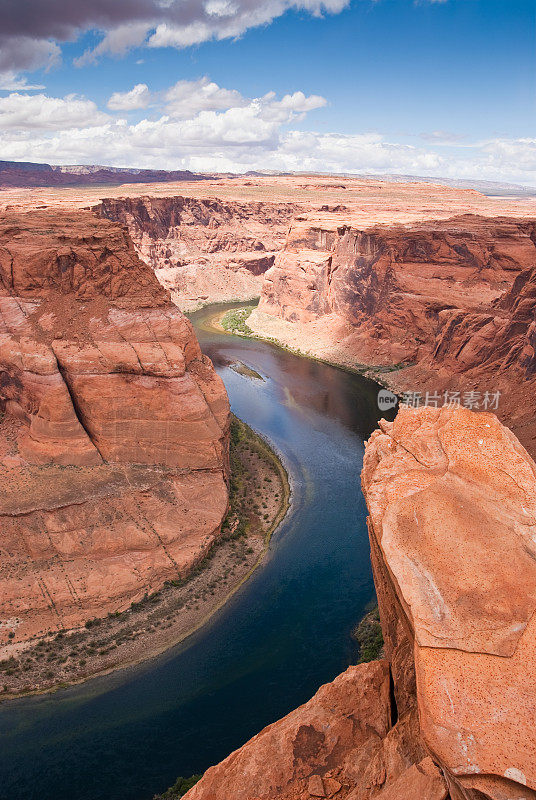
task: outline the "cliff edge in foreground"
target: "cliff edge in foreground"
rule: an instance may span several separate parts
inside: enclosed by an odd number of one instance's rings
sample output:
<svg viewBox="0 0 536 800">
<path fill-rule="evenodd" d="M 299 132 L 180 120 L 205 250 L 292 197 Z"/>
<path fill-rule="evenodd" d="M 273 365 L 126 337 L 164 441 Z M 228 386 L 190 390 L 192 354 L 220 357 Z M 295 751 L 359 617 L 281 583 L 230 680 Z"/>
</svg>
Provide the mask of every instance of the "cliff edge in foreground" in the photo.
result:
<svg viewBox="0 0 536 800">
<path fill-rule="evenodd" d="M 191 325 L 172 303 L 150 269 L 138 258 L 126 230 L 89 212 L 37 212 L 0 214 L 0 577 L 0 646 L 11 648 L 35 636 L 79 626 L 89 619 L 127 608 L 130 603 L 161 587 L 165 580 L 182 575 L 204 555 L 219 532 L 227 507 L 229 405 L 224 387 L 208 359 L 202 355 Z"/>
<path fill-rule="evenodd" d="M 382 422 L 367 444 L 362 480 L 368 507 L 372 559 L 385 643 L 385 659 L 353 667 L 319 690 L 308 703 L 267 728 L 220 764 L 208 770 L 203 779 L 187 794 L 188 800 L 295 800 L 329 796 L 343 800 L 527 800 L 536 798 L 536 703 L 533 680 L 536 669 L 536 542 L 536 466 L 514 436 L 491 414 L 475 413 L 462 408 L 402 408 L 393 423 Z"/>
</svg>

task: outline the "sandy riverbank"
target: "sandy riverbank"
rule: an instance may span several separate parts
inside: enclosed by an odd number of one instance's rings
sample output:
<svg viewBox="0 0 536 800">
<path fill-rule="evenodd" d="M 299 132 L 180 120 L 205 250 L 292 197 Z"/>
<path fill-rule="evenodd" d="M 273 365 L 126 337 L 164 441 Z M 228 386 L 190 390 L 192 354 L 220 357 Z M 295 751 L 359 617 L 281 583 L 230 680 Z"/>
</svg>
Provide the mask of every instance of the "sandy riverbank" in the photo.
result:
<svg viewBox="0 0 536 800">
<path fill-rule="evenodd" d="M 137 663 L 157 655 L 183 640 L 200 627 L 232 596 L 262 561 L 267 552 L 271 536 L 287 512 L 290 501 L 290 490 L 286 472 L 279 459 L 263 439 L 242 422 L 235 420 L 232 427 L 230 509 L 219 540 L 208 555 L 185 580 L 170 581 L 158 592 L 132 605 L 129 610 L 87 623 L 85 628 L 61 633 L 32 643 L 25 649 L 0 662 L 0 699 L 48 691 Z"/>
</svg>

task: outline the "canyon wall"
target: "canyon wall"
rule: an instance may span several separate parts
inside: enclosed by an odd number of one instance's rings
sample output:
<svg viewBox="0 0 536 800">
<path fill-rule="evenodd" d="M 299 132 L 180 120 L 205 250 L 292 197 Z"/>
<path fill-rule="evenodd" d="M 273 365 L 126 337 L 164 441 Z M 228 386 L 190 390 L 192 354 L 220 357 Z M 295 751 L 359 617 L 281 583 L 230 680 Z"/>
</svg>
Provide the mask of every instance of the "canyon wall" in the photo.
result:
<svg viewBox="0 0 536 800">
<path fill-rule="evenodd" d="M 402 407 L 393 423 L 382 422 L 367 444 L 362 481 L 369 512 L 369 531 L 373 567 L 385 644 L 385 658 L 353 667 L 319 690 L 309 702 L 264 730 L 220 764 L 211 768 L 187 796 L 189 800 L 302 800 L 318 797 L 334 797 L 338 800 L 529 800 L 536 797 L 536 705 L 533 682 L 536 666 L 536 549 L 533 532 L 536 521 L 536 466 L 511 432 L 500 424 L 495 415 L 458 408 Z"/>
<path fill-rule="evenodd" d="M 174 302 L 183 310 L 190 310 L 204 303 L 256 298 L 260 295 L 263 275 L 274 263 L 275 255 L 283 246 L 290 221 L 299 208 L 291 203 L 232 202 L 215 199 L 201 199 L 179 196 L 175 197 L 145 197 L 105 199 L 95 210 L 104 217 L 126 225 L 141 258 L 154 269 L 159 281 L 171 291 Z"/>
<path fill-rule="evenodd" d="M 140 260 L 125 229 L 90 212 L 38 212 L 0 214 L 0 606 L 0 644 L 12 646 L 35 635 L 80 625 L 88 619 L 121 609 L 189 569 L 205 554 L 219 532 L 227 507 L 229 407 L 225 389 L 208 359 L 202 355 L 190 323 L 172 303 L 150 269 Z"/>
<path fill-rule="evenodd" d="M 320 357 L 350 366 L 374 365 L 394 390 L 417 392 L 425 399 L 426 393 L 442 395 L 446 389 L 483 394 L 500 391 L 501 399 L 497 412 L 518 434 L 531 453 L 535 451 L 536 433 L 530 399 L 534 391 L 535 338 L 534 307 L 536 273 L 536 223 L 533 219 L 499 218 L 465 215 L 446 220 L 356 229 L 341 215 L 305 215 L 295 219 L 283 250 L 265 277 L 259 308 L 247 322 L 253 330 Z"/>
</svg>

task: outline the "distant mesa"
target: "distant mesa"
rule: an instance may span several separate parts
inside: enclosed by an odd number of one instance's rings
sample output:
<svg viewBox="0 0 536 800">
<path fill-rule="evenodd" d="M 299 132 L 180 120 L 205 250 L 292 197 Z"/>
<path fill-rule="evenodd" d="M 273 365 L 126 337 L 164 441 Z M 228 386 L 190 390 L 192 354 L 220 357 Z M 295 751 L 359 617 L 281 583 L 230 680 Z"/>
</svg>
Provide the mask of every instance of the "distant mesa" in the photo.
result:
<svg viewBox="0 0 536 800">
<path fill-rule="evenodd" d="M 30 162 L 0 161 L 0 188 L 17 187 L 66 187 L 96 185 L 112 185 L 138 183 L 150 183 L 203 180 L 210 176 L 200 175 L 187 170 L 176 170 L 172 171 L 114 167 L 98 165 L 76 165 L 60 166 Z"/>
</svg>

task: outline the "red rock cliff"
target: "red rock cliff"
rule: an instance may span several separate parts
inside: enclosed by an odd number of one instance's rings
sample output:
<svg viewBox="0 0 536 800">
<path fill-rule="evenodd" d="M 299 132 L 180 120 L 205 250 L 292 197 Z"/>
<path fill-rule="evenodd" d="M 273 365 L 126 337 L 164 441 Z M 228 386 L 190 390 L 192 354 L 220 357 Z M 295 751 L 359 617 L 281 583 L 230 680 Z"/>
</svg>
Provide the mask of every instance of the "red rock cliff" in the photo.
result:
<svg viewBox="0 0 536 800">
<path fill-rule="evenodd" d="M 226 472 L 229 411 L 226 393 L 209 360 L 201 352 L 190 324 L 171 302 L 151 271 L 138 257 L 125 229 L 90 212 L 47 212 L 0 215 L 0 465 L 2 488 L 0 503 L 0 643 L 12 632 L 15 642 L 47 631 L 79 625 L 86 620 L 124 607 L 188 568 L 202 556 L 217 535 L 227 504 Z"/>
<path fill-rule="evenodd" d="M 178 197 L 148 197 L 105 199 L 95 210 L 104 217 L 126 224 L 139 254 L 155 271 L 162 284 L 172 290 L 173 299 L 179 307 L 187 310 L 203 302 L 218 302 L 256 297 L 260 294 L 263 274 L 273 265 L 275 255 L 283 246 L 289 223 L 299 206 L 289 203 L 241 202 L 176 196 Z"/>
<path fill-rule="evenodd" d="M 348 669 L 332 683 L 322 687 L 308 703 L 267 728 L 213 769 L 187 794 L 189 800 L 301 800 L 322 796 L 346 800 L 524 800 L 536 799 L 536 701 L 533 682 L 536 666 L 536 547 L 533 533 L 536 522 L 536 466 L 516 439 L 492 414 L 476 413 L 460 408 L 402 408 L 393 424 L 383 422 L 367 444 L 362 480 L 369 511 L 369 529 L 373 566 L 385 644 L 385 659 Z"/>
<path fill-rule="evenodd" d="M 534 302 L 536 295 L 536 223 L 532 220 L 464 215 L 450 220 L 358 229 L 346 223 L 343 217 L 305 215 L 293 223 L 284 249 L 266 275 L 259 309 L 248 322 L 253 328 L 335 362 L 403 368 L 384 376 L 396 390 L 434 393 L 450 389 L 501 392 L 502 398 L 498 412 L 532 453 L 536 451 L 536 432 L 530 399 L 534 392 L 535 357 Z"/>
</svg>

